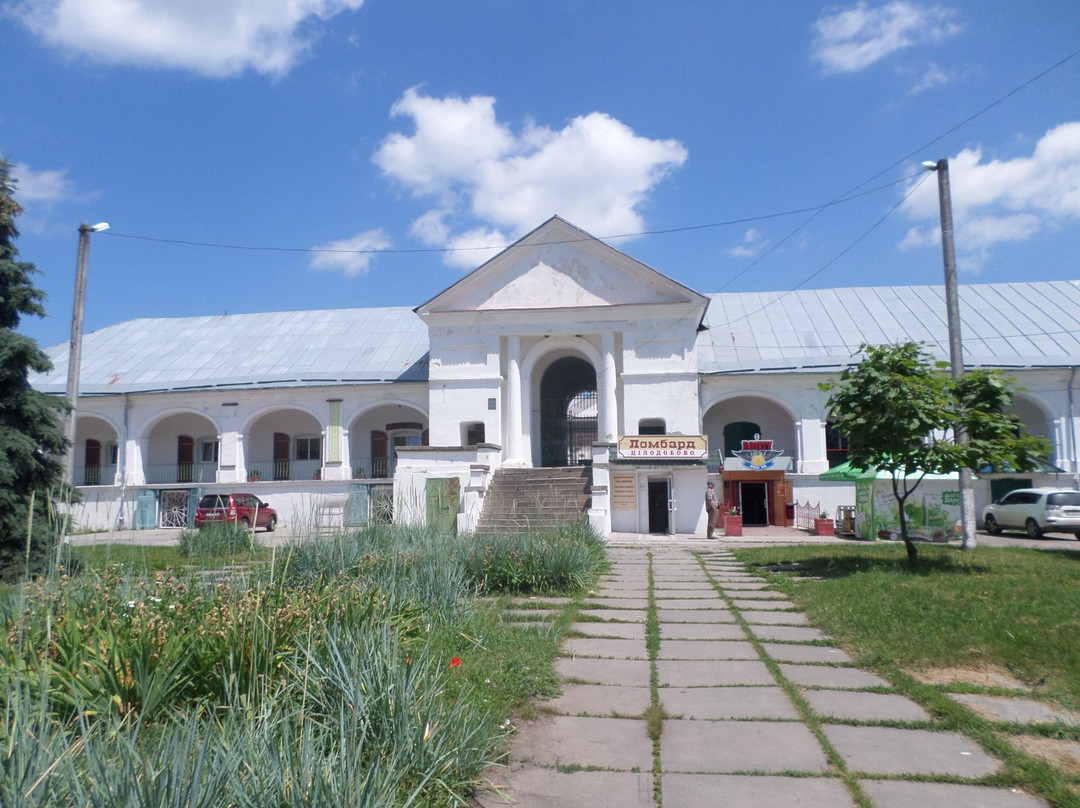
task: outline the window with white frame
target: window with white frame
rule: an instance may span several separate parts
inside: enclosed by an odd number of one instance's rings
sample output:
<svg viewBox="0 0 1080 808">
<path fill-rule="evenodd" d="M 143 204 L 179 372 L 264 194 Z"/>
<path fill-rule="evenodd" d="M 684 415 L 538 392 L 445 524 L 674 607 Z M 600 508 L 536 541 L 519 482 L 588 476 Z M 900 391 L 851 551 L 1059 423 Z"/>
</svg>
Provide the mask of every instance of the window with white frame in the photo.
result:
<svg viewBox="0 0 1080 808">
<path fill-rule="evenodd" d="M 321 437 L 317 437 L 306 436 L 295 438 L 295 458 L 298 460 L 317 460 L 321 459 Z"/>
</svg>

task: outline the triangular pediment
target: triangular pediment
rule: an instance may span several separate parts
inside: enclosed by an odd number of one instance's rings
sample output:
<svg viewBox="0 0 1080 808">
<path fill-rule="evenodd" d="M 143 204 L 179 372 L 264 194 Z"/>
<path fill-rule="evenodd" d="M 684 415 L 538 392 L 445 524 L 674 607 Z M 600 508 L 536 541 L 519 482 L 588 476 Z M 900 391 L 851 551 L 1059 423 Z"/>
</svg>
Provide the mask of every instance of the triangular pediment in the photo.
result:
<svg viewBox="0 0 1080 808">
<path fill-rule="evenodd" d="M 555 216 L 437 296 L 416 309 L 421 316 L 443 312 L 571 309 L 634 305 L 678 304 L 705 305 L 706 298 Z"/>
</svg>

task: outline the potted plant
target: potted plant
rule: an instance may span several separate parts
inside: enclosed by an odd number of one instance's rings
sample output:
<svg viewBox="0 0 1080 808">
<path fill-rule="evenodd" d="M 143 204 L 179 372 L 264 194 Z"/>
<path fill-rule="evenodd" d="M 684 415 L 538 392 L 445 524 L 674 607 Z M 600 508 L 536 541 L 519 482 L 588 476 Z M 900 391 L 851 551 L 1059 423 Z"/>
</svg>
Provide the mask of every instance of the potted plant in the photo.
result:
<svg viewBox="0 0 1080 808">
<path fill-rule="evenodd" d="M 725 512 L 723 518 L 723 524 L 725 536 L 743 536 L 743 522 L 740 510 L 738 506 L 731 506 Z"/>
<path fill-rule="evenodd" d="M 814 531 L 816 535 L 823 536 L 831 536 L 835 535 L 835 526 L 833 520 L 826 511 L 822 511 L 819 516 L 814 518 Z"/>
<path fill-rule="evenodd" d="M 260 472 L 257 470 L 250 470 L 247 477 L 248 482 L 258 482 L 260 479 Z"/>
</svg>

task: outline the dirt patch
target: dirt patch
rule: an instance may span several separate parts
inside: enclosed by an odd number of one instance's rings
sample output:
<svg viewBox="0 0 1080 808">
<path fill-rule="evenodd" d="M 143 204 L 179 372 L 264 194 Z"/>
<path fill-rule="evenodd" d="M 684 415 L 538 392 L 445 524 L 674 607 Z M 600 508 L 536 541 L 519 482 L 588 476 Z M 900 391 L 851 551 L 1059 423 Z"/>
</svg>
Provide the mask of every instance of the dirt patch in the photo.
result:
<svg viewBox="0 0 1080 808">
<path fill-rule="evenodd" d="M 1008 742 L 1030 756 L 1040 758 L 1059 768 L 1070 777 L 1080 777 L 1080 742 L 1076 741 L 1021 735 L 1008 737 Z"/>
<path fill-rule="evenodd" d="M 980 687 L 1006 688 L 1027 691 L 1031 691 L 1032 687 L 1015 678 L 1010 672 L 997 666 L 989 665 L 980 667 L 959 667 L 939 668 L 922 671 L 907 671 L 919 681 L 931 685 L 944 685 L 963 684 Z"/>
</svg>

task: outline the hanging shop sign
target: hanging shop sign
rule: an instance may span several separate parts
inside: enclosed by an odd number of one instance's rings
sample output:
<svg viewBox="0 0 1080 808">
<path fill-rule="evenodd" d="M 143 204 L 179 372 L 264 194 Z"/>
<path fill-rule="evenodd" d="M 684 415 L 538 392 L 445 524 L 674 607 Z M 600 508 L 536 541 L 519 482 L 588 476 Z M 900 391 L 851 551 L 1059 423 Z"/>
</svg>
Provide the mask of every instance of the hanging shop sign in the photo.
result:
<svg viewBox="0 0 1080 808">
<path fill-rule="evenodd" d="M 784 455 L 784 450 L 775 448 L 772 440 L 762 439 L 756 434 L 754 440 L 741 440 L 741 449 L 732 451 L 732 456 L 724 459 L 724 470 L 735 471 L 770 471 L 789 470 L 791 466 L 791 458 Z"/>
<path fill-rule="evenodd" d="M 624 436 L 619 439 L 617 451 L 619 459 L 702 459 L 708 455 L 708 444 L 706 436 L 664 435 L 645 435 L 643 436 Z"/>
</svg>

